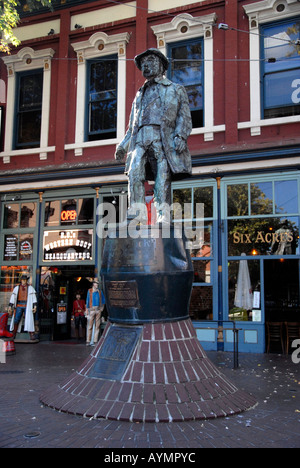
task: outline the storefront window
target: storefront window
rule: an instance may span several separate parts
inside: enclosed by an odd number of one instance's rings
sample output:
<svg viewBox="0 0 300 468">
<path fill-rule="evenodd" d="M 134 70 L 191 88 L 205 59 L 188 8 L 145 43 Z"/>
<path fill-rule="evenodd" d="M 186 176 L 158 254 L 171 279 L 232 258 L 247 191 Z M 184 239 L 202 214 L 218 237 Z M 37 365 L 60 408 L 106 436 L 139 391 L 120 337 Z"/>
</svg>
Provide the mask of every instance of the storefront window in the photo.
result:
<svg viewBox="0 0 300 468">
<path fill-rule="evenodd" d="M 33 234 L 27 234 L 23 235 L 15 234 L 8 234 L 4 236 L 4 248 L 2 261 L 32 261 L 33 257 Z"/>
<path fill-rule="evenodd" d="M 44 223 L 45 227 L 64 226 L 84 225 L 93 224 L 94 220 L 94 198 L 87 198 L 77 199 L 71 198 L 60 201 L 59 200 L 51 201 L 47 201 L 45 204 L 45 219 Z"/>
<path fill-rule="evenodd" d="M 3 227 L 4 229 L 23 228 L 32 228 L 36 226 L 36 215 L 37 217 L 36 202 L 28 202 L 26 203 L 10 203 L 4 205 L 4 214 Z"/>
<path fill-rule="evenodd" d="M 186 247 L 190 252 L 194 269 L 194 279 L 193 288 L 190 305 L 190 315 L 193 320 L 213 320 L 214 276 L 213 241 L 214 235 L 214 186 L 201 186 L 177 188 L 173 189 L 174 224 L 177 228 L 180 226 L 187 240 Z"/>
<path fill-rule="evenodd" d="M 250 180 L 235 184 L 230 182 L 227 186 L 227 222 L 228 270 L 228 316 L 230 320 L 258 322 L 266 321 L 299 321 L 299 220 L 299 199 L 298 180 L 292 177 L 279 179 L 270 177 L 265 180 Z"/>
<path fill-rule="evenodd" d="M 228 198 L 228 216 L 232 217 L 233 216 L 248 216 L 249 212 L 249 189 L 248 184 L 240 184 L 238 185 L 229 185 L 227 194 Z"/>
<path fill-rule="evenodd" d="M 192 292 L 190 307 L 190 316 L 192 320 L 213 320 L 213 286 L 194 286 Z"/>
<path fill-rule="evenodd" d="M 228 220 L 228 252 L 229 256 L 239 256 L 243 254 L 255 256 L 260 255 L 292 255 L 299 254 L 299 221 L 298 217 L 282 218 L 256 218 L 233 220 Z"/>
<path fill-rule="evenodd" d="M 16 286 L 20 283 L 20 279 L 21 275 L 25 273 L 30 277 L 29 284 L 33 283 L 32 282 L 32 268 L 28 266 L 2 266 L 0 272 L 0 310 L 4 312 L 7 308 L 10 301 L 10 298 L 14 288 Z"/>
<path fill-rule="evenodd" d="M 228 287 L 229 309 L 229 320 L 242 321 L 248 321 L 259 322 L 262 320 L 261 313 L 260 268 L 260 262 L 252 260 L 242 260 L 238 261 L 230 261 L 228 265 Z"/>
<path fill-rule="evenodd" d="M 251 215 L 272 214 L 273 212 L 273 186 L 271 182 L 266 182 L 264 183 L 254 183 L 250 184 L 251 195 Z"/>
<path fill-rule="evenodd" d="M 281 181 L 275 182 L 275 192 L 276 214 L 287 214 L 289 213 L 294 214 L 298 213 L 298 182 L 295 180 L 288 181 Z"/>
</svg>

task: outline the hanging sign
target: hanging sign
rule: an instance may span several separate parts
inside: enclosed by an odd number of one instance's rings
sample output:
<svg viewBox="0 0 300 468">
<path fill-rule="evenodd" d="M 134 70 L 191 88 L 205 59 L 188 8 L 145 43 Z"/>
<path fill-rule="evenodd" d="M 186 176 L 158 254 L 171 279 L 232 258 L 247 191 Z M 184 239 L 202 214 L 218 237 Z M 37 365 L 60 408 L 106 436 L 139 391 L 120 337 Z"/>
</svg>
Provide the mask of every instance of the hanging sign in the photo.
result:
<svg viewBox="0 0 300 468">
<path fill-rule="evenodd" d="M 87 230 L 71 230 L 49 231 L 44 231 L 43 248 L 43 260 L 46 262 L 59 262 L 64 261 L 71 262 L 92 260 L 93 244 L 93 229 Z"/>
</svg>

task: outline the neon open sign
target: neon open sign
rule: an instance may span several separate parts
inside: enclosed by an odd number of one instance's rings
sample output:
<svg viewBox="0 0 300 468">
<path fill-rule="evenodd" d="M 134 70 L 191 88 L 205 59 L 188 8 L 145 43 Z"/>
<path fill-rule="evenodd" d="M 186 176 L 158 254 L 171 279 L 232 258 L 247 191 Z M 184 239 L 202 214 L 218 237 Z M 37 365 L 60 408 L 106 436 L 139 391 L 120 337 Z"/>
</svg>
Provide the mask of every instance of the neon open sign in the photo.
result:
<svg viewBox="0 0 300 468">
<path fill-rule="evenodd" d="M 61 221 L 75 221 L 77 218 L 77 214 L 76 210 L 63 210 L 61 213 Z"/>
</svg>

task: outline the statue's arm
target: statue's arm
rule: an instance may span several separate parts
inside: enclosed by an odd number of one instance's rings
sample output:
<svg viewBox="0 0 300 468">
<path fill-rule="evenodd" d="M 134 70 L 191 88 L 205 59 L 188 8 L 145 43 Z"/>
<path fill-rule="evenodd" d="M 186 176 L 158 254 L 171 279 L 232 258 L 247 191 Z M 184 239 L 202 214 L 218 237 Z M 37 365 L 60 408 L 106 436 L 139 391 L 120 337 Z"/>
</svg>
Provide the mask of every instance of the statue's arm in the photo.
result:
<svg viewBox="0 0 300 468">
<path fill-rule="evenodd" d="M 179 85 L 178 90 L 178 98 L 179 102 L 178 111 L 175 130 L 175 149 L 179 152 L 183 152 L 186 147 L 187 140 L 192 130 L 192 124 L 191 113 L 189 103 L 188 96 L 184 87 Z"/>
<path fill-rule="evenodd" d="M 123 139 L 118 145 L 116 149 L 115 155 L 115 159 L 120 160 L 122 160 L 126 155 L 127 154 L 132 134 L 133 125 L 135 112 L 135 103 L 134 101 L 132 108 L 129 122 L 128 129 Z"/>
</svg>

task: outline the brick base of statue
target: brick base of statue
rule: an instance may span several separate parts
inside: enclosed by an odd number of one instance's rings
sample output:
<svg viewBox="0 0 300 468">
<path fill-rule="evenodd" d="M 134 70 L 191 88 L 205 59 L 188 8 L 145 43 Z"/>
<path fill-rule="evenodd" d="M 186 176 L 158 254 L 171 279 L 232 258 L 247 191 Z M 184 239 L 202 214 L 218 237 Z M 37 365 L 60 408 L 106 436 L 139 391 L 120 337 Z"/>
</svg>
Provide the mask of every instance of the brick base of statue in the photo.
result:
<svg viewBox="0 0 300 468">
<path fill-rule="evenodd" d="M 197 338 L 195 330 L 190 319 L 166 323 L 145 324 L 133 326 L 114 324 L 109 322 L 98 345 L 81 367 L 62 383 L 51 388 L 41 396 L 42 403 L 61 412 L 93 418 L 133 422 L 173 422 L 203 420 L 234 415 L 250 409 L 256 405 L 256 400 L 252 396 L 237 388 L 222 374 L 208 358 Z"/>
</svg>

